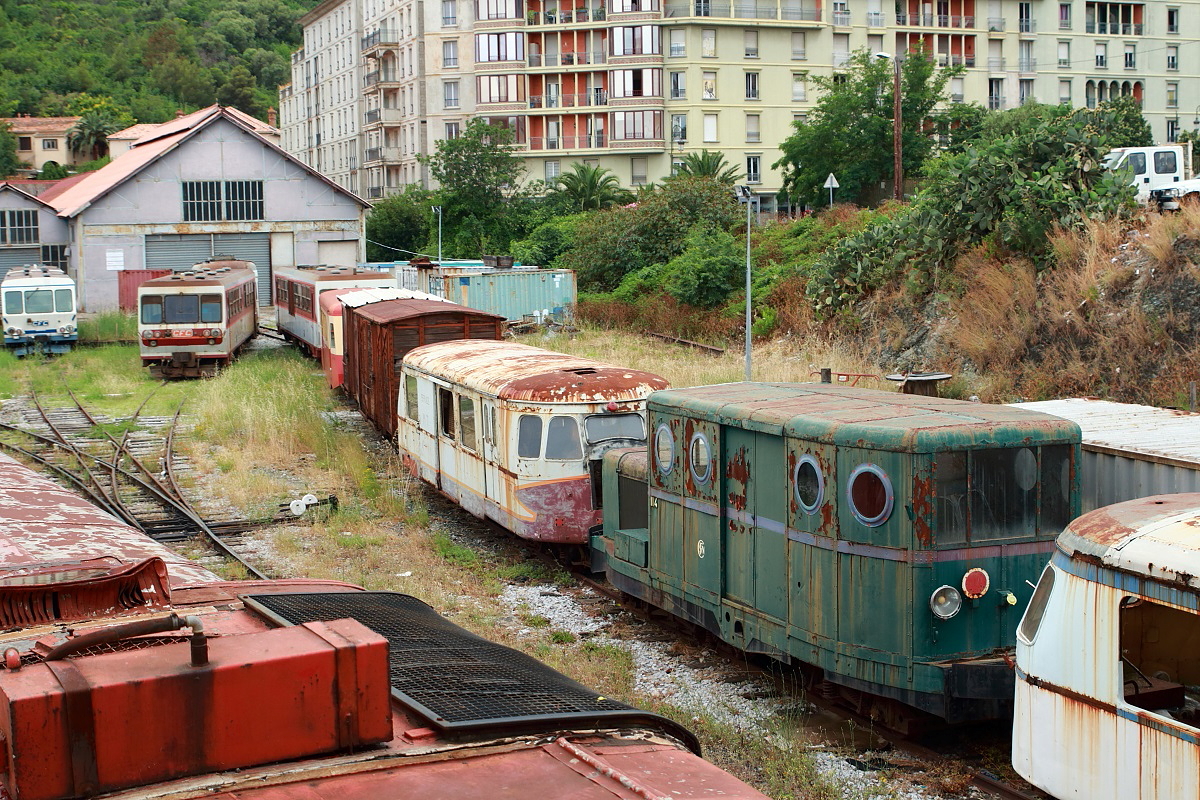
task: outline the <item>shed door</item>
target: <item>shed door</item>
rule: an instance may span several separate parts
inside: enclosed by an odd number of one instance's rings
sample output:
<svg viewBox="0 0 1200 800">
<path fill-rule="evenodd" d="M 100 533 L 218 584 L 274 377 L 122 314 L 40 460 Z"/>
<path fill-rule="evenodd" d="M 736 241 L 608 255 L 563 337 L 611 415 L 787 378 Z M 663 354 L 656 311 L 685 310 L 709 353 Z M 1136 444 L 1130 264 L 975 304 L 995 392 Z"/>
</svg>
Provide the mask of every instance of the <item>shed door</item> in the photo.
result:
<svg viewBox="0 0 1200 800">
<path fill-rule="evenodd" d="M 185 270 L 216 255 L 221 255 L 254 262 L 258 273 L 258 302 L 260 306 L 271 304 L 270 283 L 270 245 L 269 234 L 263 233 L 218 234 L 152 234 L 145 237 L 145 265 L 147 269 L 170 270 Z"/>
</svg>

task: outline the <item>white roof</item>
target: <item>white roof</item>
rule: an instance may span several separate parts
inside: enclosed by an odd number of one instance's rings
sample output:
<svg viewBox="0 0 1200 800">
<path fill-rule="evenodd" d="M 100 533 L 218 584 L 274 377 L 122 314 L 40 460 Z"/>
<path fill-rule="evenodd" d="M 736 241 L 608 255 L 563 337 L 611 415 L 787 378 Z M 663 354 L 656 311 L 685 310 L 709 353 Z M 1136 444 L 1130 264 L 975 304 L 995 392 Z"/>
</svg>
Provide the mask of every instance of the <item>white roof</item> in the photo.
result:
<svg viewBox="0 0 1200 800">
<path fill-rule="evenodd" d="M 1012 405 L 1052 414 L 1076 422 L 1082 430 L 1083 445 L 1086 449 L 1135 454 L 1154 460 L 1163 460 L 1200 466 L 1200 413 L 1141 405 L 1080 398 L 1022 403 Z"/>
<path fill-rule="evenodd" d="M 427 293 L 413 290 L 386 288 L 368 288 L 345 293 L 338 296 L 338 300 L 345 306 L 353 308 L 391 300 L 414 299 L 423 299 L 450 303 L 450 300 Z"/>
</svg>

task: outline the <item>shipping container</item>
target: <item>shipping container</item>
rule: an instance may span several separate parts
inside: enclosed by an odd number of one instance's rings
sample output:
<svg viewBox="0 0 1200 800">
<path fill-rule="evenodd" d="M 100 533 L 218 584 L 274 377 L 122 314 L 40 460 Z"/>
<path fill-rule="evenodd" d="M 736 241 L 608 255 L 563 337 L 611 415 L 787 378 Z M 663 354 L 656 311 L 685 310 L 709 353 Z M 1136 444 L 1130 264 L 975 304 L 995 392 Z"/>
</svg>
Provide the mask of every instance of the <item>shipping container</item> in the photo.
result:
<svg viewBox="0 0 1200 800">
<path fill-rule="evenodd" d="M 468 307 L 499 314 L 512 322 L 528 318 L 539 320 L 549 318 L 564 322 L 572 317 L 577 300 L 577 282 L 574 270 L 552 269 L 518 265 L 511 268 L 495 268 L 484 266 L 483 262 L 445 261 L 419 266 L 406 262 L 372 264 L 368 266 L 393 272 L 399 288 L 431 293 Z"/>
</svg>

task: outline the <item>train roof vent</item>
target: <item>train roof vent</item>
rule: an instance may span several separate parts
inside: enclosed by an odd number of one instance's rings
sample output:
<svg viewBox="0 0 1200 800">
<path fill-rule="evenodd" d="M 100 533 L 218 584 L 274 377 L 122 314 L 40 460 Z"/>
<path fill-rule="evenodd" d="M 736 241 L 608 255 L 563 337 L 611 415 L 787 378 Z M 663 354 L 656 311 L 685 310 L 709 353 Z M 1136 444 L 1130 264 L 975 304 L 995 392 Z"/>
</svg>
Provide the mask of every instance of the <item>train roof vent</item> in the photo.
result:
<svg viewBox="0 0 1200 800">
<path fill-rule="evenodd" d="M 600 695 L 525 654 L 474 635 L 443 618 L 427 604 L 411 596 L 390 592 L 359 591 L 342 593 L 259 595 L 243 597 L 248 605 L 281 624 L 292 625 L 351 617 L 388 639 L 391 692 L 397 701 L 448 735 L 464 735 L 500 730 L 507 732 L 557 730 L 563 727 L 611 727 L 632 724 L 666 731 L 699 752 L 694 735 L 675 723 Z"/>
<path fill-rule="evenodd" d="M 153 557 L 129 565 L 112 556 L 88 560 L 10 567 L 0 571 L 0 628 L 20 628 L 56 622 L 76 621 L 94 617 L 169 606 L 170 591 L 166 567 L 162 559 Z"/>
<path fill-rule="evenodd" d="M 564 371 L 578 375 L 592 375 L 597 374 L 597 370 L 595 368 L 585 367 L 580 368 L 566 369 Z"/>
</svg>

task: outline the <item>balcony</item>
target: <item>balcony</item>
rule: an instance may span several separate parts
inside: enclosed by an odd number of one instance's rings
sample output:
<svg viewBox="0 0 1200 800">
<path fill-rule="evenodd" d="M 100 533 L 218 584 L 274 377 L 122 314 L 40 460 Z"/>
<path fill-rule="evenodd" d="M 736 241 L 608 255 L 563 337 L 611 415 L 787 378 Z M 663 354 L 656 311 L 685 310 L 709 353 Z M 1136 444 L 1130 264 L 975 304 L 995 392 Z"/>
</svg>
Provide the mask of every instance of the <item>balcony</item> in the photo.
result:
<svg viewBox="0 0 1200 800">
<path fill-rule="evenodd" d="M 672 0 L 664 5 L 664 18 L 706 17 L 742 19 L 779 19 L 791 21 L 821 22 L 821 10 L 800 0 L 785 0 L 781 3 L 769 2 L 762 0 L 736 0 L 732 2 L 717 0 Z"/>
<path fill-rule="evenodd" d="M 819 8 L 813 7 L 806 7 L 803 3 L 789 2 L 786 0 L 781 4 L 780 13 L 780 19 L 788 21 L 798 21 L 819 22 L 821 18 L 821 12 Z"/>
<path fill-rule="evenodd" d="M 882 12 L 867 12 L 866 17 L 866 23 L 868 27 L 884 27 L 886 24 L 886 14 Z"/>
<path fill-rule="evenodd" d="M 550 108 L 563 108 L 603 106 L 608 104 L 608 94 L 606 90 L 599 88 L 594 88 L 590 92 L 559 94 L 544 94 L 532 95 L 528 97 L 529 108 L 533 109 Z"/>
<path fill-rule="evenodd" d="M 1029 18 L 1020 18 L 1018 21 L 1018 31 L 1023 34 L 1036 33 L 1036 21 Z"/>
<path fill-rule="evenodd" d="M 381 28 L 361 38 L 360 43 L 360 49 L 364 54 L 379 49 L 393 47 L 398 47 L 400 38 L 399 32 L 393 29 Z"/>
<path fill-rule="evenodd" d="M 988 67 L 989 71 L 998 72 L 1006 70 L 1006 59 L 1002 57 L 988 57 Z"/>
<path fill-rule="evenodd" d="M 528 145 L 530 150 L 557 150 L 564 149 L 568 150 L 601 148 L 606 146 L 606 136 L 603 132 L 578 136 L 538 137 L 529 136 Z M 660 140 L 659 147 L 664 146 Z"/>
<path fill-rule="evenodd" d="M 363 160 L 364 166 L 374 163 L 381 162 L 398 162 L 401 158 L 400 148 L 395 146 L 387 146 L 383 147 L 367 148 L 364 152 L 364 156 Z"/>
<path fill-rule="evenodd" d="M 401 109 L 397 108 L 384 108 L 380 109 L 373 109 L 364 113 L 364 126 L 383 125 L 396 125 L 401 123 L 403 113 Z"/>
<path fill-rule="evenodd" d="M 832 24 L 836 26 L 851 26 L 851 16 L 849 11 L 834 11 L 832 14 Z"/>
<path fill-rule="evenodd" d="M 556 54 L 532 54 L 527 57 L 528 67 L 553 67 L 598 64 L 604 64 L 607 60 L 607 54 L 603 51 L 590 53 L 584 52 Z"/>
<path fill-rule="evenodd" d="M 989 17 L 987 21 L 988 31 L 991 32 L 1002 32 L 1006 30 L 1006 18 L 1001 18 Z"/>
<path fill-rule="evenodd" d="M 382 199 L 384 196 L 384 186 L 368 186 L 366 192 L 367 199 Z"/>
<path fill-rule="evenodd" d="M 398 73 L 394 70 L 376 70 L 365 74 L 363 81 L 364 88 L 369 88 L 390 83 L 399 83 L 399 78 Z"/>
<path fill-rule="evenodd" d="M 1143 25 L 1125 22 L 1102 22 L 1088 21 L 1085 26 L 1086 33 L 1092 34 L 1111 35 L 1143 35 Z"/>
<path fill-rule="evenodd" d="M 1025 58 L 1018 61 L 1018 73 L 1035 73 L 1037 70 L 1037 59 Z"/>
<path fill-rule="evenodd" d="M 901 26 L 916 27 L 929 27 L 963 29 L 975 28 L 975 16 L 937 15 L 925 13 L 897 13 L 896 18 L 896 24 Z"/>
</svg>

